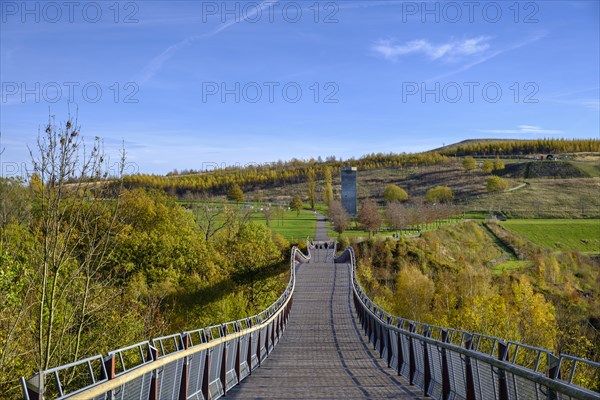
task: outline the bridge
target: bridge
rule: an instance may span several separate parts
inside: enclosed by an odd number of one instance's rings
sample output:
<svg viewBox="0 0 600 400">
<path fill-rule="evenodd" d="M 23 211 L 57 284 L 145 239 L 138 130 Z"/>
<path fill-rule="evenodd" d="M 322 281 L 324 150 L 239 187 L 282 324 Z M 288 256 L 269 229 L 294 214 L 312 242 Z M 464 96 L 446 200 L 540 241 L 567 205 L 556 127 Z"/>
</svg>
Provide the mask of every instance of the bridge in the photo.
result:
<svg viewBox="0 0 600 400">
<path fill-rule="evenodd" d="M 327 239 L 324 221 L 319 219 L 315 241 L 307 244 L 308 255 L 293 247 L 290 257 L 290 278 L 287 288 L 278 300 L 260 314 L 241 320 L 158 338 L 39 373 L 27 380 L 21 379 L 25 400 L 66 399 L 208 400 L 223 397 L 235 399 L 417 399 L 431 398 L 443 400 L 582 399 L 600 399 L 600 394 L 576 385 L 574 379 L 577 368 L 600 369 L 600 364 L 565 355 L 555 355 L 549 351 L 478 334 L 432 326 L 392 316 L 371 301 L 361 288 L 356 278 L 356 261 L 352 247 L 337 255 L 337 244 Z"/>
</svg>

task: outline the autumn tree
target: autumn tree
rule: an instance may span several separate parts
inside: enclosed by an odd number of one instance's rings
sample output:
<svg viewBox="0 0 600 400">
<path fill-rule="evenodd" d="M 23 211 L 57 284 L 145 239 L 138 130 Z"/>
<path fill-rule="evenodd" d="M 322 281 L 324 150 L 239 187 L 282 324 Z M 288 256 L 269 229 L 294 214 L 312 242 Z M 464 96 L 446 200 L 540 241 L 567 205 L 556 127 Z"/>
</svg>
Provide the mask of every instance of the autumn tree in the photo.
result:
<svg viewBox="0 0 600 400">
<path fill-rule="evenodd" d="M 494 171 L 500 171 L 505 169 L 505 165 L 503 161 L 498 157 L 496 157 L 493 166 Z"/>
<path fill-rule="evenodd" d="M 307 176 L 307 188 L 308 200 L 310 205 L 310 209 L 314 211 L 315 201 L 315 189 L 316 191 L 315 184 L 315 174 L 313 170 L 312 169 L 308 171 Z"/>
<path fill-rule="evenodd" d="M 324 184 L 322 196 L 323 202 L 328 205 L 333 201 L 333 191 L 332 176 L 332 172 L 331 167 L 327 166 L 323 169 L 324 177 Z"/>
<path fill-rule="evenodd" d="M 486 190 L 491 193 L 496 192 L 505 191 L 508 187 L 508 181 L 498 176 L 492 176 L 486 180 Z"/>
<path fill-rule="evenodd" d="M 369 236 L 371 236 L 371 233 L 378 230 L 381 225 L 382 220 L 375 202 L 370 199 L 366 199 L 362 201 L 358 216 L 358 220 L 359 222 L 365 230 L 369 231 Z"/>
<path fill-rule="evenodd" d="M 334 230 L 341 235 L 345 231 L 349 225 L 350 221 L 350 216 L 344 208 L 339 200 L 334 200 L 329 203 L 328 216 L 333 225 Z"/>
<path fill-rule="evenodd" d="M 445 186 L 437 186 L 428 190 L 426 194 L 426 200 L 431 203 L 438 203 L 436 202 L 445 203 L 450 202 L 454 199 L 454 195 L 450 187 Z"/>
<path fill-rule="evenodd" d="M 290 204 L 290 209 L 297 212 L 297 216 L 299 216 L 301 211 L 302 210 L 304 206 L 301 198 L 299 195 L 295 195 L 292 200 Z"/>
<path fill-rule="evenodd" d="M 494 164 L 492 161 L 488 160 L 487 160 L 482 164 L 481 169 L 484 174 L 490 174 L 494 169 Z"/>
<path fill-rule="evenodd" d="M 417 268 L 410 266 L 401 270 L 398 274 L 396 280 L 396 292 L 403 294 L 396 297 L 396 302 L 394 306 L 395 315 L 397 315 L 417 321 L 428 321 L 430 318 L 430 309 L 435 290 L 434 282 L 432 281 Z"/>
<path fill-rule="evenodd" d="M 240 202 L 244 200 L 244 194 L 242 190 L 238 184 L 234 182 L 234 184 L 230 186 L 230 188 L 227 193 L 227 199 L 231 201 Z"/>
<path fill-rule="evenodd" d="M 472 157 L 465 157 L 463 160 L 462 164 L 464 169 L 468 172 L 473 170 L 476 169 L 477 165 L 477 161 Z"/>
<path fill-rule="evenodd" d="M 407 201 L 409 197 L 407 192 L 399 186 L 393 184 L 389 184 L 385 189 L 383 195 L 384 199 L 389 203 L 394 202 L 403 202 Z"/>
</svg>

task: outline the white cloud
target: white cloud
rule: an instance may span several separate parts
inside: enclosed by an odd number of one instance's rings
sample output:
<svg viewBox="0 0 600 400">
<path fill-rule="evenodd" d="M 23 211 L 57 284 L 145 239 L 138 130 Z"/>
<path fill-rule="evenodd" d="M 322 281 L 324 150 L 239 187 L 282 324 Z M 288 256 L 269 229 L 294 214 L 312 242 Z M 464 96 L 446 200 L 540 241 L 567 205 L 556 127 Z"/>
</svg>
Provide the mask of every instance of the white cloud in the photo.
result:
<svg viewBox="0 0 600 400">
<path fill-rule="evenodd" d="M 398 45 L 389 40 L 380 40 L 372 46 L 373 51 L 390 60 L 395 60 L 401 56 L 417 53 L 421 53 L 433 60 L 443 59 L 446 60 L 451 60 L 484 52 L 491 47 L 488 42 L 491 38 L 487 36 L 479 36 L 479 37 L 439 44 L 433 44 L 427 40 L 423 39 L 413 40 L 401 45 Z"/>
<path fill-rule="evenodd" d="M 550 135 L 563 134 L 564 132 L 559 130 L 555 130 L 543 129 L 542 127 L 531 125 L 520 125 L 516 127 L 519 129 L 509 129 L 487 130 L 479 130 L 483 133 L 496 134 L 541 134 Z"/>
</svg>

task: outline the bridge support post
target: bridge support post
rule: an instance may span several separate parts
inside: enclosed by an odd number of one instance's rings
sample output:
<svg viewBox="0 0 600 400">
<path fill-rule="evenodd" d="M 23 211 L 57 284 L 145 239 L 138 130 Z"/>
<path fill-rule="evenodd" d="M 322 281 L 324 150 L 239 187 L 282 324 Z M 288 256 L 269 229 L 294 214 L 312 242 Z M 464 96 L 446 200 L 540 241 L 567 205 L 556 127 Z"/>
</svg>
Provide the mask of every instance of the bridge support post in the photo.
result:
<svg viewBox="0 0 600 400">
<path fill-rule="evenodd" d="M 505 370 L 501 369 L 498 369 L 498 383 L 499 387 L 498 390 L 499 400 L 509 400 L 508 393 L 508 389 Z M 506 343 L 502 341 L 498 341 L 498 359 L 501 361 L 506 361 L 508 358 L 508 347 Z"/>
<path fill-rule="evenodd" d="M 274 347 L 276 343 L 275 342 L 276 335 L 275 332 L 277 325 L 276 321 L 277 319 L 276 317 L 271 323 L 271 345 Z M 277 337 L 278 339 L 278 334 Z"/>
<path fill-rule="evenodd" d="M 158 381 L 158 370 L 152 370 L 152 376 L 150 384 L 149 400 L 158 400 L 159 396 L 158 388 L 159 390 Z M 149 346 L 149 357 L 153 360 L 157 360 L 158 356 L 158 351 L 154 346 Z"/>
<path fill-rule="evenodd" d="M 187 400 L 188 394 L 189 372 L 189 361 L 188 357 L 186 357 L 183 364 L 182 368 L 179 395 L 179 400 Z M 181 339 L 182 345 L 182 350 L 188 349 L 190 336 L 186 333 L 183 334 Z"/>
<path fill-rule="evenodd" d="M 422 344 L 423 348 L 423 352 L 424 384 L 423 391 L 425 396 L 429 396 L 429 387 L 430 389 L 432 379 L 431 374 L 431 366 L 429 360 L 429 353 L 428 349 L 427 342 L 423 341 Z M 431 337 L 431 332 L 430 327 L 426 326 L 422 336 Z"/>
<path fill-rule="evenodd" d="M 476 398 L 475 393 L 475 389 L 473 376 L 472 365 L 470 357 L 466 356 L 465 359 L 465 372 L 466 394 L 466 400 L 475 400 Z M 465 339 L 465 343 L 464 345 L 467 350 L 472 350 L 473 346 L 472 339 L 472 335 L 466 333 Z"/>
<path fill-rule="evenodd" d="M 448 362 L 448 355 L 446 349 L 441 349 L 442 373 L 442 400 L 448 400 L 450 396 L 450 389 L 451 391 L 450 382 L 450 378 Z M 444 328 L 441 332 L 441 338 L 444 343 L 449 343 L 449 338 L 448 331 Z"/>
</svg>

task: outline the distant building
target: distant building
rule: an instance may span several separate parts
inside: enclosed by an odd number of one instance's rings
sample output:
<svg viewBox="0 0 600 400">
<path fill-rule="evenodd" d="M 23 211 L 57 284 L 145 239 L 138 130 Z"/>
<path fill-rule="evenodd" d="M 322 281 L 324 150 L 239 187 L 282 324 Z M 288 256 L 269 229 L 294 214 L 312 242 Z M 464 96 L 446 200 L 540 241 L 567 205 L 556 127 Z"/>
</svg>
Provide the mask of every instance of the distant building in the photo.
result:
<svg viewBox="0 0 600 400">
<path fill-rule="evenodd" d="M 352 217 L 356 217 L 357 213 L 357 167 L 345 167 L 341 169 L 342 200 L 342 206 Z"/>
</svg>

